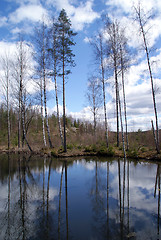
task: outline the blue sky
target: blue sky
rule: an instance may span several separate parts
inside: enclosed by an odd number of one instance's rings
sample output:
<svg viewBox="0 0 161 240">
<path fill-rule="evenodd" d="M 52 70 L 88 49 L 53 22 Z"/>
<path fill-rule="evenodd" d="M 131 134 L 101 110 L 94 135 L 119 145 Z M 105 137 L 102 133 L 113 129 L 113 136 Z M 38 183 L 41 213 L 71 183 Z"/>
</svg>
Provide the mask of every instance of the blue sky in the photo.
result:
<svg viewBox="0 0 161 240">
<path fill-rule="evenodd" d="M 136 32 L 137 26 L 133 19 L 133 14 L 132 5 L 137 5 L 138 0 L 85 0 L 81 1 L 77 0 L 6 0 L 0 0 L 0 54 L 3 55 L 5 49 L 14 49 L 14 44 L 18 38 L 18 33 L 23 31 L 28 41 L 30 41 L 30 35 L 34 34 L 34 27 L 42 18 L 42 16 L 48 16 L 52 14 L 57 16 L 63 7 L 71 20 L 73 30 L 79 34 L 75 37 L 76 45 L 73 49 L 75 56 L 76 67 L 72 69 L 72 73 L 68 78 L 66 86 L 66 105 L 68 114 L 78 118 L 92 119 L 85 97 L 88 77 L 92 70 L 93 55 L 91 47 L 88 40 L 101 28 L 99 22 L 103 13 L 107 13 L 111 19 L 117 18 L 126 28 L 126 33 L 129 40 L 129 47 L 133 49 L 140 47 L 141 43 L 141 38 Z M 126 75 L 127 112 L 129 123 L 129 130 L 141 128 L 142 129 L 147 129 L 151 128 L 150 121 L 154 116 L 152 99 L 149 76 L 148 75 L 145 55 L 143 51 L 139 51 L 135 57 L 138 61 L 134 61 Z M 152 60 L 158 63 L 153 65 L 153 69 L 155 76 L 154 80 L 157 91 L 157 103 L 160 123 L 161 98 L 160 89 L 161 85 L 159 76 L 161 67 L 160 58 L 161 60 L 161 29 L 160 25 L 161 21 L 161 0 L 142 0 L 142 5 L 145 11 L 149 11 L 152 7 L 156 15 L 150 23 L 149 46 L 155 46 L 156 50 L 153 54 Z M 108 100 L 107 105 L 107 111 L 110 129 L 115 129 L 115 95 L 113 85 L 114 80 L 112 75 L 110 79 L 111 84 L 107 87 L 106 91 Z M 55 97 L 53 91 L 51 91 L 50 98 L 48 102 L 49 112 L 55 111 Z M 103 112 L 100 108 L 99 120 L 103 119 Z M 61 100 L 59 105 L 62 105 Z"/>
</svg>

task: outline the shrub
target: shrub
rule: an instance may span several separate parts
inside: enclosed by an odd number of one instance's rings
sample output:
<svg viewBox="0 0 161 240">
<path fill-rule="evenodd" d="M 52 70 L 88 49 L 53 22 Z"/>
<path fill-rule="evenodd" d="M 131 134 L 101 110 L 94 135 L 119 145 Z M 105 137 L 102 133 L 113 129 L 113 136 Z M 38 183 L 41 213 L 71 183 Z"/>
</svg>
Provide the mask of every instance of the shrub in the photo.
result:
<svg viewBox="0 0 161 240">
<path fill-rule="evenodd" d="M 86 146 L 85 145 L 85 150 L 83 151 L 88 152 L 97 152 L 97 146 L 94 144 Z"/>
<path fill-rule="evenodd" d="M 74 144 L 67 144 L 67 149 L 72 150 L 74 146 L 72 145 Z"/>
<path fill-rule="evenodd" d="M 115 152 L 112 146 L 109 146 L 107 150 L 107 147 L 101 146 L 98 152 L 99 155 L 106 156 L 114 156 Z"/>
<path fill-rule="evenodd" d="M 136 149 L 133 150 L 129 149 L 127 153 L 128 157 L 134 158 L 138 158 L 138 153 Z"/>
</svg>

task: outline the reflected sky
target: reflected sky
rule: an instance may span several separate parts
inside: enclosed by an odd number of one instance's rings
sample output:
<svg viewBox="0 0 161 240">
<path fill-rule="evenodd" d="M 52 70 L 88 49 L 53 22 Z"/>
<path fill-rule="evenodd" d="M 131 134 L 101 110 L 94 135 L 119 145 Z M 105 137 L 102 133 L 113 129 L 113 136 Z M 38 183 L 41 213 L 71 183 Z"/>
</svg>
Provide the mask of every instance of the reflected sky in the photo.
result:
<svg viewBox="0 0 161 240">
<path fill-rule="evenodd" d="M 0 155 L 0 239 L 28 239 L 32 240 L 41 239 L 120 239 L 138 239 L 142 240 L 147 239 L 161 239 L 160 229 L 161 225 L 160 216 L 160 178 L 161 168 L 159 164 L 142 162 L 130 161 L 119 159 L 92 158 L 63 161 L 54 159 L 35 157 L 31 157 L 20 155 Z"/>
</svg>

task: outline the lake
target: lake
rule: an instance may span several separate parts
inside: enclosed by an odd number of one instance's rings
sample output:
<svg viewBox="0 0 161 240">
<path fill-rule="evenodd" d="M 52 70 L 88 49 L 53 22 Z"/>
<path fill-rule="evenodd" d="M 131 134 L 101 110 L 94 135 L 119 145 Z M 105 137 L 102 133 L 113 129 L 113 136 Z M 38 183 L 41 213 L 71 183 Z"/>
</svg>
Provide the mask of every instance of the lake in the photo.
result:
<svg viewBox="0 0 161 240">
<path fill-rule="evenodd" d="M 10 155 L 4 154 L 0 156 L 0 240 L 9 239 L 39 240 L 43 239 L 72 239 L 93 240 L 108 239 L 113 240 L 118 239 L 122 240 L 127 239 L 161 239 L 160 198 L 160 181 L 161 165 L 156 163 L 129 161 L 121 159 L 101 158 L 91 157 L 79 159 L 58 160 L 53 158 L 38 157 L 34 156 L 30 157 L 21 155 Z"/>
</svg>

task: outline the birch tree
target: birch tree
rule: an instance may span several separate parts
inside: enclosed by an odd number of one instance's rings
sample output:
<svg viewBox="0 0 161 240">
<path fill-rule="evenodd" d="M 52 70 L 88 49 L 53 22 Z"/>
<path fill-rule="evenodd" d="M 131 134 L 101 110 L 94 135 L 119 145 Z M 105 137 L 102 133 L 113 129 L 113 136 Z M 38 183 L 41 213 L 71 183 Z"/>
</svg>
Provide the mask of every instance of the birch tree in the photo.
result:
<svg viewBox="0 0 161 240">
<path fill-rule="evenodd" d="M 93 115 L 94 127 L 94 135 L 96 135 L 96 131 L 97 119 L 99 107 L 101 106 L 102 99 L 101 98 L 101 90 L 99 82 L 99 79 L 96 77 L 93 76 L 89 78 L 88 81 L 87 93 L 86 95 L 88 103 L 89 103 L 90 109 Z"/>
<path fill-rule="evenodd" d="M 126 145 L 127 150 L 129 149 L 128 134 L 128 129 L 127 118 L 126 103 L 125 88 L 124 73 L 125 68 L 123 56 L 123 50 L 121 44 L 120 45 L 120 49 L 121 65 L 121 73 L 122 77 L 121 75 L 122 81 L 122 86 L 123 94 L 124 110 L 125 121 L 126 135 L 126 141 L 127 147 Z"/>
<path fill-rule="evenodd" d="M 109 58 L 110 57 L 112 61 L 112 67 L 114 70 L 115 85 L 116 97 L 116 108 L 117 126 L 117 147 L 119 147 L 119 91 L 118 76 L 119 58 L 119 34 L 118 36 L 119 30 L 119 24 L 116 19 L 112 21 L 114 22 L 109 22 L 108 20 L 105 26 L 105 32 L 106 32 L 108 36 L 107 45 L 108 49 L 108 53 L 107 57 Z"/>
<path fill-rule="evenodd" d="M 157 153 L 160 153 L 159 146 L 159 136 L 158 119 L 157 108 L 156 103 L 156 99 L 154 87 L 153 75 L 152 70 L 150 58 L 150 52 L 148 44 L 148 40 L 147 35 L 148 31 L 146 31 L 147 28 L 149 24 L 150 19 L 152 19 L 152 15 L 149 15 L 149 13 L 146 14 L 142 8 L 140 2 L 139 4 L 136 8 L 135 6 L 134 9 L 136 17 L 135 19 L 139 25 L 139 27 L 140 35 L 142 36 L 144 48 L 146 55 L 147 62 L 148 68 L 151 84 L 152 93 L 154 112 L 155 116 L 156 132 L 155 134 L 156 142 L 157 143 L 156 146 Z"/>
<path fill-rule="evenodd" d="M 29 64 L 30 59 L 29 58 L 29 53 L 26 51 L 28 50 L 27 46 L 24 41 L 23 41 L 21 35 L 18 43 L 17 44 L 17 49 L 13 65 L 13 72 L 14 84 L 14 88 L 13 86 L 15 96 L 17 97 L 18 103 L 18 147 L 21 148 L 22 138 L 24 138 L 27 145 L 30 151 L 32 151 L 32 148 L 31 148 L 27 139 L 25 125 L 25 103 L 24 99 L 26 98 L 25 93 L 26 95 L 26 85 L 28 78 L 29 70 L 30 62 Z M 17 82 L 17 90 L 15 87 L 15 82 Z"/>
<path fill-rule="evenodd" d="M 127 112 L 126 106 L 126 102 L 125 85 L 125 74 L 130 64 L 130 57 L 129 50 L 127 46 L 127 41 L 128 41 L 125 35 L 125 28 L 121 27 L 120 26 L 119 32 L 120 33 L 118 33 L 120 37 L 119 38 L 120 50 L 119 48 L 120 58 L 120 72 L 119 72 L 121 76 L 121 83 L 122 87 L 123 101 L 124 111 L 125 123 L 126 141 L 126 147 L 127 151 L 129 149 L 128 132 Z"/>
<path fill-rule="evenodd" d="M 93 46 L 95 57 L 99 66 L 101 82 L 102 86 L 103 101 L 104 111 L 104 115 L 105 129 L 106 143 L 107 149 L 109 144 L 108 139 L 108 125 L 107 118 L 106 101 L 106 97 L 105 84 L 106 86 L 105 72 L 106 68 L 104 58 L 105 60 L 105 48 L 103 42 L 103 34 L 100 32 L 97 37 L 96 36 L 94 40 L 92 40 L 91 45 Z"/>
<path fill-rule="evenodd" d="M 35 33 L 35 39 L 34 43 L 35 51 L 35 58 L 37 62 L 37 73 L 39 80 L 40 78 L 41 105 L 41 110 L 42 124 L 43 136 L 44 146 L 46 146 L 45 129 L 44 125 L 43 108 L 45 112 L 45 118 L 47 133 L 49 144 L 50 148 L 52 148 L 52 144 L 51 139 L 49 125 L 47 109 L 47 87 L 48 71 L 50 69 L 47 69 L 48 61 L 48 31 L 47 27 L 43 21 L 36 30 Z"/>
<path fill-rule="evenodd" d="M 6 54 L 1 58 L 1 64 L 3 73 L 1 77 L 1 80 L 4 92 L 4 96 L 7 108 L 7 118 L 8 140 L 8 149 L 10 149 L 10 118 L 10 103 L 9 99 L 11 90 L 10 92 L 11 85 L 10 87 L 11 77 L 11 62 L 10 58 L 11 58 L 8 51 L 8 53 L 4 53 Z"/>
</svg>

